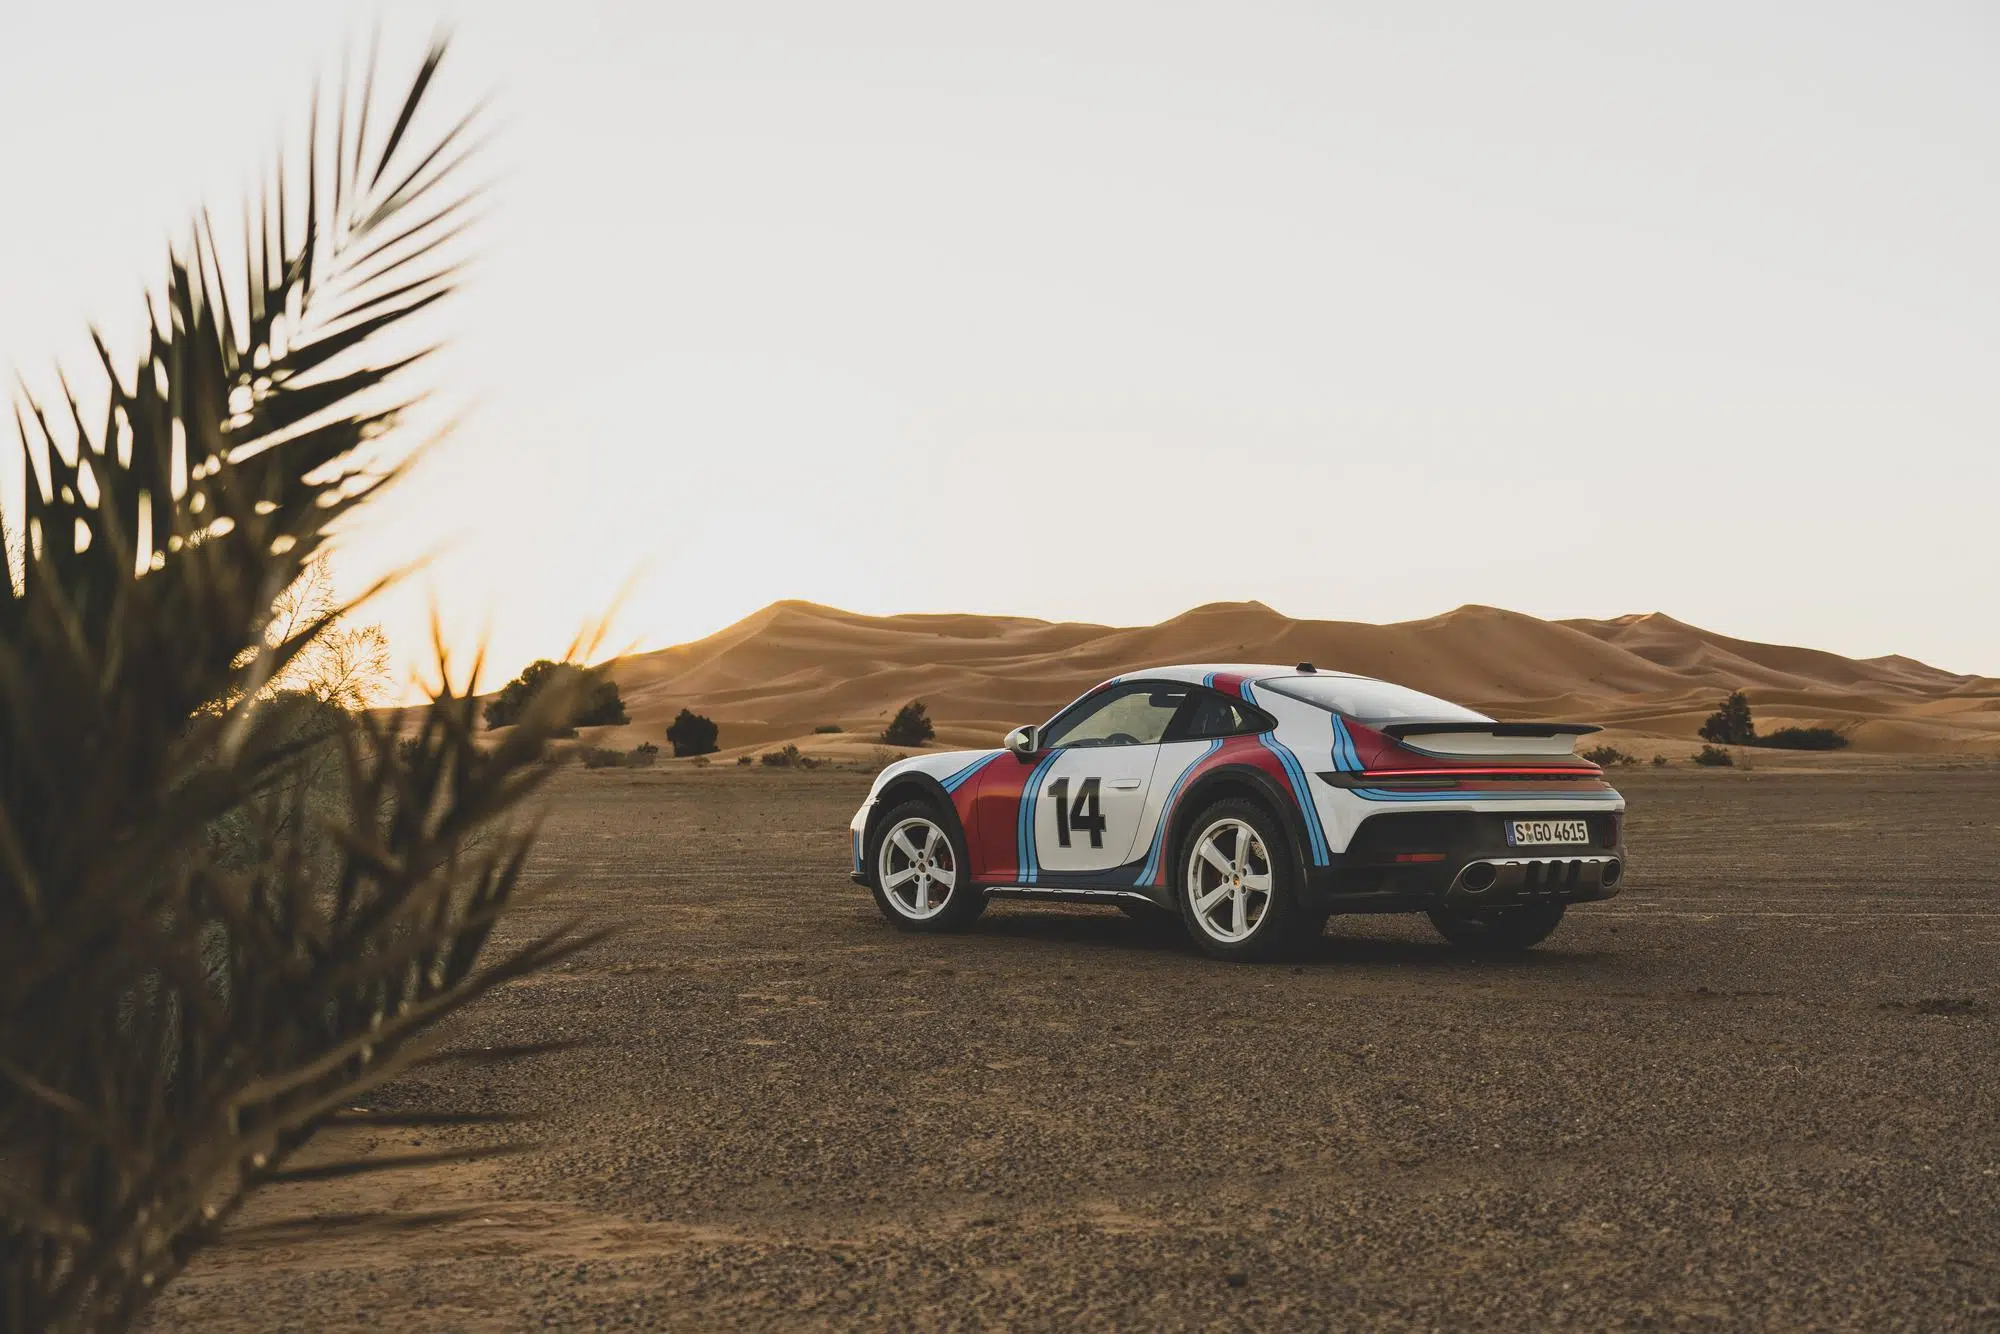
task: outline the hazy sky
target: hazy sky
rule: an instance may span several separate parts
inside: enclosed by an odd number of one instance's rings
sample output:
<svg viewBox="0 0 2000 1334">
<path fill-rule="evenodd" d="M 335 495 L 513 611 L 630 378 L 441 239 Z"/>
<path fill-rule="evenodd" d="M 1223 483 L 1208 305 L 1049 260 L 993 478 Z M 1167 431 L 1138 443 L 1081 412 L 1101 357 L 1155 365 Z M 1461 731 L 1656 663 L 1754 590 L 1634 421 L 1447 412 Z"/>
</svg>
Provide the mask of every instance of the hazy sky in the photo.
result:
<svg viewBox="0 0 2000 1334">
<path fill-rule="evenodd" d="M 1294 616 L 1405 620 L 1480 601 L 1551 617 L 1659 610 L 1731 633 L 2000 674 L 2000 13 L 1990 4 L 1243 3 L 489 3 L 431 6 L 188 0 L 172 5 L 0 0 L 0 362 L 40 383 L 89 318 L 129 331 L 167 240 L 201 199 L 234 207 L 283 128 L 299 129 L 308 81 L 385 12 L 393 51 L 409 57 L 438 18 L 456 27 L 450 96 L 498 91 L 500 184 L 473 288 L 453 312 L 452 389 L 477 407 L 469 425 L 347 543 L 342 581 L 443 552 L 377 613 L 413 648 L 433 594 L 461 639 L 488 625 L 498 666 L 557 651 L 636 574 L 613 639 L 650 647 L 697 637 L 781 596 L 875 612 L 976 610 L 1137 624 L 1213 600 L 1258 598 Z"/>
</svg>

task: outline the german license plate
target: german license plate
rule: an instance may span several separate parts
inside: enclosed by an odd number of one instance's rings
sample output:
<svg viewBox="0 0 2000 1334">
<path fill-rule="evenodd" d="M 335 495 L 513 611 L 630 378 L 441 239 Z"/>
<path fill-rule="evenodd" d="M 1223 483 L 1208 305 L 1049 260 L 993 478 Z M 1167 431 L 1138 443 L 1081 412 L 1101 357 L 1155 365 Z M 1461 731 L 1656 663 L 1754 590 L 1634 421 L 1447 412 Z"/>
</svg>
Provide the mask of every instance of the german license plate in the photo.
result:
<svg viewBox="0 0 2000 1334">
<path fill-rule="evenodd" d="M 1582 845 L 1591 842 L 1587 821 L 1583 819 L 1539 819 L 1535 820 L 1513 820 L 1507 822 L 1508 841 L 1511 846 Z"/>
</svg>

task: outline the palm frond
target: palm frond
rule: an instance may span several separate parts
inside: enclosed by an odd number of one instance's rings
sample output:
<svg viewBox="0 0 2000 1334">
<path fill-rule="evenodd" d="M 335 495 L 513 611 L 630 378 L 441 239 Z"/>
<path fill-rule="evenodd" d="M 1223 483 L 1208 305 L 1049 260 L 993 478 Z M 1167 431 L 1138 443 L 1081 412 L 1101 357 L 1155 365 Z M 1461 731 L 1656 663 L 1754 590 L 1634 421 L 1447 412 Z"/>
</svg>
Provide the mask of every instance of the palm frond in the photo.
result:
<svg viewBox="0 0 2000 1334">
<path fill-rule="evenodd" d="M 574 700 L 550 691 L 495 748 L 479 746 L 477 681 L 442 675 L 414 736 L 317 699 L 263 689 L 334 624 L 330 611 L 271 630 L 274 607 L 349 514 L 394 475 L 373 457 L 417 397 L 408 373 L 430 353 L 415 324 L 456 286 L 477 115 L 426 136 L 444 46 L 429 50 L 388 117 L 372 116 L 375 57 L 355 98 L 344 75 L 329 109 L 317 92 L 303 152 L 279 165 L 248 219 L 233 263 L 206 216 L 169 258 L 162 299 L 148 302 L 144 353 L 127 366 L 94 334 L 106 407 L 94 416 L 66 379 L 44 402 L 22 391 L 14 408 L 24 499 L 0 586 L 0 1331 L 122 1329 L 262 1183 L 363 1170 L 372 1163 L 287 1164 L 314 1132 L 389 1078 L 439 1054 L 428 1036 L 438 1022 L 494 988 L 592 941 L 569 924 L 494 956 L 487 946 L 501 917 L 521 899 L 534 829 L 509 823 L 550 771 L 536 760 Z"/>
</svg>

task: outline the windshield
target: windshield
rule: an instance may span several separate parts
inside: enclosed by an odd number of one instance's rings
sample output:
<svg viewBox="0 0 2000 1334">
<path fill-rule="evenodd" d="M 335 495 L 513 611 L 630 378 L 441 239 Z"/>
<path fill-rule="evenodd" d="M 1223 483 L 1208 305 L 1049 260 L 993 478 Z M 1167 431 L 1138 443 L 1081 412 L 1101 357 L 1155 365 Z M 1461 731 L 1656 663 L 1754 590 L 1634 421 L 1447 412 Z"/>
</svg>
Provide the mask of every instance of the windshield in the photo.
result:
<svg viewBox="0 0 2000 1334">
<path fill-rule="evenodd" d="M 1302 676 L 1257 682 L 1257 688 L 1268 690 L 1325 708 L 1364 723 L 1379 724 L 1402 721 L 1491 722 L 1492 718 L 1427 694 L 1390 683 L 1365 678 L 1321 676 Z"/>
</svg>

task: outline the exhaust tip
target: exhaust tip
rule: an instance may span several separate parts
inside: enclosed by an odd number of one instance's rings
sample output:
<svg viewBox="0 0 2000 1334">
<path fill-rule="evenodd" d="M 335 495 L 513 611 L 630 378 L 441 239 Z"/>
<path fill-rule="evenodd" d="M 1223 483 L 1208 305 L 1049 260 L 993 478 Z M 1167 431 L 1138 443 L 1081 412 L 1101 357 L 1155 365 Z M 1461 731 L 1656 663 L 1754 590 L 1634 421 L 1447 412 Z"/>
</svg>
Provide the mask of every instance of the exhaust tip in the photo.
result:
<svg viewBox="0 0 2000 1334">
<path fill-rule="evenodd" d="M 1484 892 L 1493 887 L 1498 877 L 1498 868 L 1488 862 L 1475 862 L 1468 865 L 1460 875 L 1460 886 L 1468 892 L 1476 894 Z"/>
<path fill-rule="evenodd" d="M 1603 887 L 1608 888 L 1616 887 L 1622 877 L 1622 863 L 1617 860 L 1612 860 L 1605 864 L 1601 873 L 1601 883 Z"/>
</svg>

